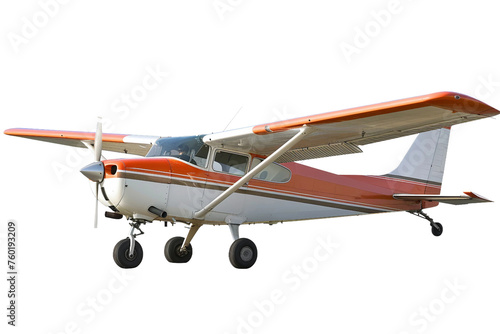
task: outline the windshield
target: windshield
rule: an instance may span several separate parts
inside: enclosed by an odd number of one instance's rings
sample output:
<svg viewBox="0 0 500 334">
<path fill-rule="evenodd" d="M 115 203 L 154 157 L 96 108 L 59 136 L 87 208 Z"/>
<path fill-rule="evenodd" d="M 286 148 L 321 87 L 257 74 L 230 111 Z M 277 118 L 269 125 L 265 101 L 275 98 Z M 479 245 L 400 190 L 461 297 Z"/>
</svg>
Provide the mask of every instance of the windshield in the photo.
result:
<svg viewBox="0 0 500 334">
<path fill-rule="evenodd" d="M 167 156 L 181 159 L 190 163 L 201 167 L 205 167 L 208 154 L 208 146 L 204 144 L 202 139 L 205 135 L 200 135 L 198 136 L 176 137 L 171 137 L 161 138 L 157 140 L 146 156 L 147 157 Z"/>
</svg>

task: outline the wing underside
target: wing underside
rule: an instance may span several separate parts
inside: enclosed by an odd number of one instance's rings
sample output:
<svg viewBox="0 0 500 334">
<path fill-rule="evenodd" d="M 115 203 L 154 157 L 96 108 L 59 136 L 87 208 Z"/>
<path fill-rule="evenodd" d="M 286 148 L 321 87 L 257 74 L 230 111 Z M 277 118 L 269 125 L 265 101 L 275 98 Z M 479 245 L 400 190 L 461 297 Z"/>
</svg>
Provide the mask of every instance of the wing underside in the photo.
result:
<svg viewBox="0 0 500 334">
<path fill-rule="evenodd" d="M 441 92 L 417 97 L 350 109 L 303 117 L 260 125 L 252 127 L 212 134 L 204 137 L 205 142 L 214 147 L 221 147 L 268 156 L 297 133 L 298 129 L 305 125 L 313 129 L 313 133 L 280 157 L 276 162 L 285 162 L 361 152 L 359 146 L 437 129 L 492 116 L 497 115 L 499 111 L 475 99 L 468 96 L 450 92 Z"/>
</svg>

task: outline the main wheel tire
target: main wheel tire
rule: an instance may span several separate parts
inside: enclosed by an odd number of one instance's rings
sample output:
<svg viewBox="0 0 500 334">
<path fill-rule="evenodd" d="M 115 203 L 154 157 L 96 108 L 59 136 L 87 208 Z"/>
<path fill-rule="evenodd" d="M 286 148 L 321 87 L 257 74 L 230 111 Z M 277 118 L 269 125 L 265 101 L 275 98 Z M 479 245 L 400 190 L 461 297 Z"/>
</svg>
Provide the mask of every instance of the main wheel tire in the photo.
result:
<svg viewBox="0 0 500 334">
<path fill-rule="evenodd" d="M 186 252 L 182 253 L 180 250 L 183 244 L 185 239 L 182 237 L 172 237 L 165 245 L 164 254 L 167 260 L 172 263 L 187 263 L 191 259 L 193 252 L 192 246 L 190 243 L 186 248 Z"/>
<path fill-rule="evenodd" d="M 443 227 L 442 224 L 438 223 L 433 223 L 435 224 L 431 224 L 432 229 L 431 230 L 432 234 L 435 236 L 439 236 L 441 235 L 443 231 Z"/>
<path fill-rule="evenodd" d="M 142 261 L 143 257 L 143 253 L 142 246 L 135 240 L 134 254 L 131 256 L 129 256 L 130 243 L 130 239 L 126 238 L 118 242 L 115 246 L 113 252 L 113 258 L 115 262 L 119 267 L 127 269 L 137 267 Z"/>
<path fill-rule="evenodd" d="M 242 269 L 247 269 L 253 266 L 257 259 L 257 248 L 255 244 L 250 240 L 245 238 L 241 238 L 234 241 L 230 248 L 229 253 L 229 258 L 231 263 L 235 268 Z"/>
</svg>

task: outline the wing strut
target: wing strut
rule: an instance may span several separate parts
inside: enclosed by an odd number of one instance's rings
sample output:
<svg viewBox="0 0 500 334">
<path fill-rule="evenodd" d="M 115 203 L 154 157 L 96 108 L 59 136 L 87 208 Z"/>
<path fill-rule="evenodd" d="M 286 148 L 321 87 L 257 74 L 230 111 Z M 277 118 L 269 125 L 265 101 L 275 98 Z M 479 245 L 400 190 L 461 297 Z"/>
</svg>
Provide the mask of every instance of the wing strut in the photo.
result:
<svg viewBox="0 0 500 334">
<path fill-rule="evenodd" d="M 309 134 L 315 130 L 305 125 L 300 128 L 299 132 L 296 134 L 284 144 L 274 152 L 258 165 L 255 167 L 239 180 L 227 189 L 210 203 L 200 210 L 194 213 L 194 219 L 202 219 L 219 204 L 249 181 L 269 165 L 290 149 Z"/>
</svg>

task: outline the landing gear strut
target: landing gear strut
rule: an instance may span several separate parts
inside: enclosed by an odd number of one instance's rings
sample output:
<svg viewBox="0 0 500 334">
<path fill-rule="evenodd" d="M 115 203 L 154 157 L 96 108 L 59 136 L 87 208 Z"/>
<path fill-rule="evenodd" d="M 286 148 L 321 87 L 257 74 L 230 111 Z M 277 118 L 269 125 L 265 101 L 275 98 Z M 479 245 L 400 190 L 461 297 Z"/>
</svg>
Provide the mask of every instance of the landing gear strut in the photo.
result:
<svg viewBox="0 0 500 334">
<path fill-rule="evenodd" d="M 410 213 L 418 217 L 423 218 L 429 221 L 430 222 L 431 230 L 432 234 L 437 237 L 441 235 L 443 231 L 443 227 L 441 223 L 436 222 L 429 216 L 421 210 L 416 210 L 418 211 L 407 211 Z"/>
<path fill-rule="evenodd" d="M 136 267 L 142 262 L 143 256 L 143 251 L 141 245 L 134 239 L 138 236 L 145 233 L 140 229 L 140 225 L 146 223 L 141 221 L 135 221 L 132 223 L 130 223 L 131 229 L 129 235 L 129 237 L 118 242 L 114 248 L 113 253 L 113 258 L 115 262 L 119 267 L 127 269 Z M 134 234 L 135 229 L 139 230 L 140 233 Z"/>
</svg>

